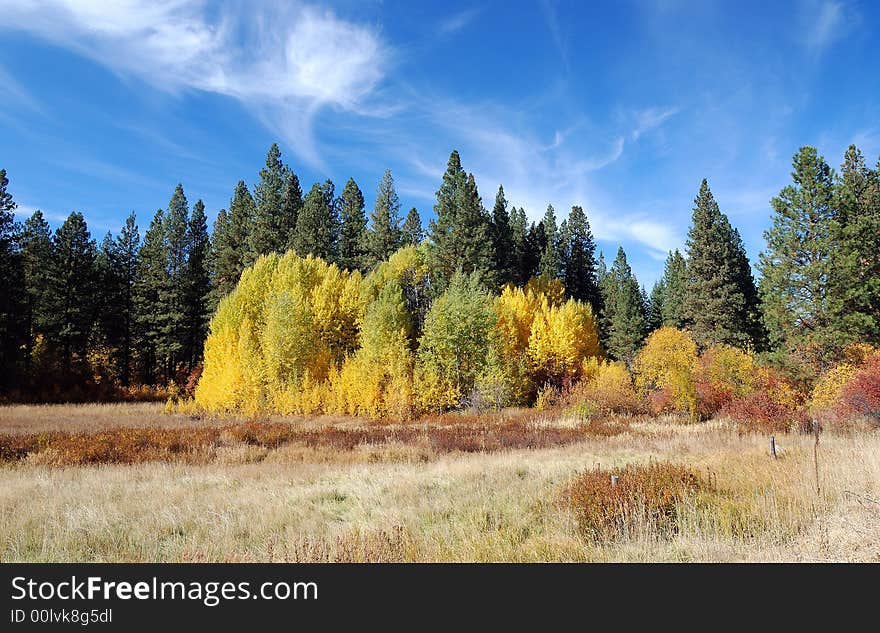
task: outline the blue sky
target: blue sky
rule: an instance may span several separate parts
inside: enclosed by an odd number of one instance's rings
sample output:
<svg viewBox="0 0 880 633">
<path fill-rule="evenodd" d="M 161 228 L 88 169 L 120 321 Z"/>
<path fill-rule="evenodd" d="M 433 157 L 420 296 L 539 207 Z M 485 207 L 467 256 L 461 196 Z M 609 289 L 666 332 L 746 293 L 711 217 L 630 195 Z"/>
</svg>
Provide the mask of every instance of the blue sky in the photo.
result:
<svg viewBox="0 0 880 633">
<path fill-rule="evenodd" d="M 353 175 L 372 206 L 377 182 L 386 167 L 394 173 L 404 210 L 415 205 L 427 220 L 450 150 L 459 149 L 465 169 L 474 172 L 486 207 L 502 182 L 509 200 L 537 220 L 551 202 L 562 217 L 574 203 L 584 207 L 606 258 L 623 244 L 641 281 L 650 286 L 661 272 L 666 250 L 683 246 L 694 196 L 705 176 L 720 205 L 740 229 L 753 260 L 763 246 L 762 231 L 769 225 L 770 199 L 789 179 L 791 157 L 800 145 L 815 145 L 836 169 L 848 144 L 857 143 L 873 165 L 880 152 L 880 4 L 866 0 L 806 0 L 795 2 L 630 1 L 600 2 L 507 1 L 420 3 L 398 1 L 342 0 L 333 3 L 166 0 L 0 0 L 0 167 L 6 167 L 21 216 L 39 207 L 55 225 L 73 210 L 83 211 L 96 238 L 119 227 L 128 211 L 135 210 L 143 232 L 156 208 L 165 207 L 178 180 L 192 202 L 202 197 L 212 218 L 225 206 L 238 179 L 254 184 L 269 145 L 275 140 L 305 186 L 330 176 L 339 188 Z"/>
</svg>

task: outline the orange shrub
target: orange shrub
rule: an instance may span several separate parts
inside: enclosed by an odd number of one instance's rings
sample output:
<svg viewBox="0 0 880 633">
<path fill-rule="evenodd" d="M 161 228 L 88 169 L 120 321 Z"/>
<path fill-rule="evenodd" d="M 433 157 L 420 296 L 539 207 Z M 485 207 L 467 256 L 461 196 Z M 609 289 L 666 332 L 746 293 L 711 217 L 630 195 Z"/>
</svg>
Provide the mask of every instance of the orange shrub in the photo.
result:
<svg viewBox="0 0 880 633">
<path fill-rule="evenodd" d="M 646 465 L 629 465 L 617 473 L 617 485 L 612 485 L 610 472 L 596 469 L 583 473 L 563 489 L 562 502 L 575 514 L 581 534 L 596 539 L 607 540 L 630 533 L 640 524 L 662 533 L 674 533 L 677 529 L 678 508 L 680 503 L 693 496 L 706 486 L 698 475 L 686 467 L 665 463 Z"/>
</svg>

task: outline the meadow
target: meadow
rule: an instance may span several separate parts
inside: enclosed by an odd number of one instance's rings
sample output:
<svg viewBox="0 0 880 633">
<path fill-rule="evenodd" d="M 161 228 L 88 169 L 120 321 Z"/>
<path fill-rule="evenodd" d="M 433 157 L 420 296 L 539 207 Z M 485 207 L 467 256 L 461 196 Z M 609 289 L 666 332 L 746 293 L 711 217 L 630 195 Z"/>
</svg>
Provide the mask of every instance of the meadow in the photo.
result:
<svg viewBox="0 0 880 633">
<path fill-rule="evenodd" d="M 880 561 L 880 434 L 868 428 L 823 431 L 817 449 L 813 434 L 777 434 L 778 458 L 770 457 L 767 434 L 747 431 L 724 417 L 697 423 L 680 416 L 608 416 L 589 419 L 567 410 L 521 410 L 437 415 L 412 422 L 382 423 L 337 416 L 280 416 L 246 420 L 163 413 L 162 403 L 10 406 L 0 407 L 0 559 L 8 561 Z"/>
</svg>

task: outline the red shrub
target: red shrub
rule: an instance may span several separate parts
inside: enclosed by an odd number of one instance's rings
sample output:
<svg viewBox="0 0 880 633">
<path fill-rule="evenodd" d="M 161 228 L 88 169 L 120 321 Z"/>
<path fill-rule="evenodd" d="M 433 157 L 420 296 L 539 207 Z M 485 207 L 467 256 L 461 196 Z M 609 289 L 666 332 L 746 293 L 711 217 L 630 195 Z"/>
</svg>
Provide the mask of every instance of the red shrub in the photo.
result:
<svg viewBox="0 0 880 633">
<path fill-rule="evenodd" d="M 723 408 L 722 413 L 728 416 L 739 424 L 743 428 L 748 431 L 764 433 L 776 433 L 805 428 L 808 422 L 806 413 L 802 409 L 789 407 L 776 401 L 770 394 L 763 390 L 759 390 L 731 401 Z"/>
<path fill-rule="evenodd" d="M 864 417 L 880 424 L 880 355 L 875 354 L 866 361 L 862 368 L 857 371 L 844 387 L 841 396 L 840 403 L 835 411 L 842 418 Z"/>
</svg>

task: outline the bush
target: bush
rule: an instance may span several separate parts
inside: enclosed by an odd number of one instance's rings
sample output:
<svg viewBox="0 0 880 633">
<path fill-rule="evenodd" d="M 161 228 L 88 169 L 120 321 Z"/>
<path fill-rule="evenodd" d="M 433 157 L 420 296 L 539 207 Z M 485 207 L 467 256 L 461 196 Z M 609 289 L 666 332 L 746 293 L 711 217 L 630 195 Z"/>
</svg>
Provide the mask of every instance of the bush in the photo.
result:
<svg viewBox="0 0 880 633">
<path fill-rule="evenodd" d="M 655 414 L 667 412 L 687 413 L 693 418 L 697 418 L 697 399 L 694 375 L 698 360 L 696 343 L 686 332 L 670 327 L 661 327 L 653 332 L 637 355 L 633 364 L 637 388 L 647 397 Z"/>
<path fill-rule="evenodd" d="M 617 485 L 612 485 L 610 472 L 597 469 L 583 473 L 563 489 L 562 501 L 575 515 L 580 532 L 588 538 L 607 540 L 633 533 L 640 524 L 660 533 L 673 533 L 677 530 L 678 508 L 681 503 L 692 497 L 706 486 L 698 475 L 685 467 L 666 463 L 647 465 L 630 465 L 619 471 Z"/>
<path fill-rule="evenodd" d="M 876 424 L 880 423 L 880 353 L 875 353 L 865 361 L 861 368 L 856 371 L 842 389 L 839 404 L 836 409 L 839 416 L 843 418 L 864 418 Z"/>
<path fill-rule="evenodd" d="M 572 404 L 581 410 L 597 414 L 641 414 L 645 408 L 634 387 L 632 376 L 624 363 L 620 362 L 601 361 L 592 357 L 584 365 L 584 378 L 573 387 L 569 398 Z"/>
<path fill-rule="evenodd" d="M 728 416 L 738 424 L 743 430 L 762 433 L 776 433 L 808 429 L 809 419 L 802 405 L 804 398 L 777 370 L 765 367 L 756 369 L 754 387 L 752 392 L 734 399 L 724 406 L 721 413 Z"/>
<path fill-rule="evenodd" d="M 697 366 L 695 378 L 695 386 L 699 418 L 707 419 L 720 411 L 735 398 L 743 397 L 754 389 L 756 365 L 751 354 L 737 348 L 725 345 L 717 345 L 709 348 L 701 355 Z"/>
</svg>

